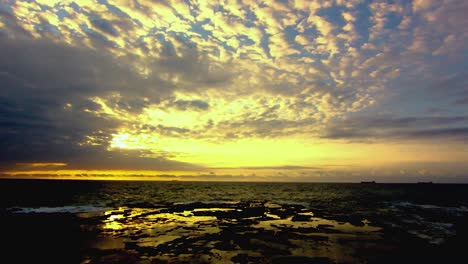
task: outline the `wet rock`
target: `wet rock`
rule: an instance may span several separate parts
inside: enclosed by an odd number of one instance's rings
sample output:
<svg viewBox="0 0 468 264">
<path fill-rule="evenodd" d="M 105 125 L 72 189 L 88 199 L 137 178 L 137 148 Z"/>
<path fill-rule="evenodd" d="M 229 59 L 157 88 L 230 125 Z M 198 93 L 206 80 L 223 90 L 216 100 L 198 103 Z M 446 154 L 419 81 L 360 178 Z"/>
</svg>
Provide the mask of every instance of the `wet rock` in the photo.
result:
<svg viewBox="0 0 468 264">
<path fill-rule="evenodd" d="M 235 263 L 248 263 L 248 255 L 246 254 L 239 254 L 231 258 L 231 261 Z"/>
<path fill-rule="evenodd" d="M 292 221 L 308 221 L 310 220 L 312 216 L 310 215 L 305 215 L 297 214 L 299 215 L 295 215 L 292 217 Z"/>
</svg>

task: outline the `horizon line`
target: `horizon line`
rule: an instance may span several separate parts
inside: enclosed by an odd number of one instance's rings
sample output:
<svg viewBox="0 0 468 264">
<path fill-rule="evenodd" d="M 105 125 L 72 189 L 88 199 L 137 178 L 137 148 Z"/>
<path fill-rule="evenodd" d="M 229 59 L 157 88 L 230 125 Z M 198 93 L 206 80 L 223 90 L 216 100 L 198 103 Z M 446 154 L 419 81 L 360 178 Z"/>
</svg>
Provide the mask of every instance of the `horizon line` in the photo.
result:
<svg viewBox="0 0 468 264">
<path fill-rule="evenodd" d="M 30 177 L 0 177 L 0 180 L 23 180 L 52 181 L 127 181 L 142 182 L 146 181 L 157 182 L 205 182 L 230 183 L 309 183 L 332 184 L 362 184 L 366 186 L 376 184 L 418 184 L 422 185 L 431 184 L 468 184 L 468 182 L 447 182 L 427 181 L 405 182 L 380 182 L 376 181 L 372 182 L 366 181 L 345 181 L 341 182 L 335 181 L 257 181 L 235 180 L 196 180 L 192 179 L 188 180 L 170 180 L 146 179 L 124 178 L 93 178 L 95 179 L 87 178 L 46 178 L 38 177 L 34 178 Z"/>
</svg>

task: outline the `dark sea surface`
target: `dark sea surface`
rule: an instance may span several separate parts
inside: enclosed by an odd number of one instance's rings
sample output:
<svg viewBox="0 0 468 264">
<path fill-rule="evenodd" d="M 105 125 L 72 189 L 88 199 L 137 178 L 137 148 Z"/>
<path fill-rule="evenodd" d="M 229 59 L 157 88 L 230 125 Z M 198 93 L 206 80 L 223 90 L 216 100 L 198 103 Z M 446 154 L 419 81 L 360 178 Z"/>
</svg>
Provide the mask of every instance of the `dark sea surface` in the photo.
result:
<svg viewBox="0 0 468 264">
<path fill-rule="evenodd" d="M 468 254 L 468 185 L 432 184 L 369 184 L 196 182 L 68 181 L 42 180 L 0 180 L 0 211 L 4 259 L 13 258 L 12 263 L 128 263 L 414 263 L 455 263 L 467 261 Z"/>
</svg>

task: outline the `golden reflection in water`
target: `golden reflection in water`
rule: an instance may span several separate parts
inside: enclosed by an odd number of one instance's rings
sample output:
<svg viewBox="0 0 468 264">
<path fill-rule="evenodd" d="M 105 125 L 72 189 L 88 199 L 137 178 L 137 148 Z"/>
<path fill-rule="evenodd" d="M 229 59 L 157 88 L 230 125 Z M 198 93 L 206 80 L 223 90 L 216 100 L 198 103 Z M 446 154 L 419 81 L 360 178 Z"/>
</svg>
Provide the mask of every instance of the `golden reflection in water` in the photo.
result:
<svg viewBox="0 0 468 264">
<path fill-rule="evenodd" d="M 161 231 L 167 229 L 172 229 L 174 225 L 187 226 L 197 225 L 203 223 L 208 224 L 216 221 L 216 217 L 212 216 L 195 216 L 191 210 L 184 210 L 183 212 L 161 213 L 159 209 L 154 209 L 132 208 L 131 212 L 124 214 L 124 211 L 129 209 L 123 207 L 116 210 L 105 211 L 104 214 L 107 218 L 103 222 L 102 228 L 113 231 L 122 230 L 130 228 L 144 228 L 151 233 L 155 230 Z M 135 221 L 136 218 L 142 221 Z"/>
<path fill-rule="evenodd" d="M 254 215 L 238 213 L 247 209 L 243 207 L 226 208 L 214 206 L 210 208 L 185 208 L 179 211 L 172 211 L 168 208 L 135 208 L 121 207 L 117 209 L 101 212 L 102 230 L 99 239 L 92 242 L 92 247 L 100 249 L 120 249 L 125 248 L 125 243 L 130 242 L 141 248 L 154 249 L 161 245 L 174 250 L 180 247 L 198 247 L 204 245 L 204 248 L 210 248 L 210 255 L 216 263 L 225 261 L 230 263 L 232 257 L 238 254 L 258 255 L 258 252 L 238 247 L 234 250 L 225 250 L 216 248 L 220 242 L 216 240 L 208 241 L 209 235 L 214 234 L 231 233 L 224 224 L 228 223 L 236 225 L 240 219 L 247 220 L 246 225 L 236 233 L 243 236 L 249 236 L 249 243 L 262 248 L 271 248 L 286 251 L 290 251 L 292 256 L 311 256 L 326 257 L 338 262 L 355 262 L 353 251 L 342 245 L 342 241 L 361 241 L 365 243 L 371 243 L 381 237 L 381 227 L 372 226 L 370 220 L 362 219 L 360 226 L 351 223 L 317 217 L 314 213 L 306 209 L 294 212 L 288 217 L 282 217 L 275 212 L 284 206 L 268 203 L 265 211 Z M 293 233 L 301 237 L 288 239 L 288 243 L 292 243 L 293 247 L 273 239 L 259 238 L 255 235 L 263 233 L 268 236 L 269 231 L 285 234 Z M 156 260 L 168 260 L 173 258 L 165 253 L 152 257 Z M 183 244 L 186 239 L 193 239 L 196 243 L 188 245 Z M 178 255 L 175 259 L 180 262 L 185 257 L 189 258 L 190 252 L 184 257 Z M 301 220 L 292 218 L 299 215 Z M 214 212 L 222 213 L 213 215 Z"/>
<path fill-rule="evenodd" d="M 257 228 L 268 230 L 275 230 L 277 231 L 284 227 L 288 227 L 296 229 L 303 228 L 318 228 L 319 226 L 323 226 L 333 230 L 338 231 L 344 233 L 369 233 L 373 232 L 380 231 L 382 228 L 369 225 L 370 221 L 365 219 L 361 222 L 365 225 L 357 226 L 347 222 L 342 222 L 315 217 L 311 217 L 309 221 L 293 221 L 291 217 L 282 220 L 279 216 L 272 214 L 267 214 L 267 215 L 275 220 L 269 220 L 261 221 L 251 226 Z M 308 215 L 312 216 L 313 215 L 312 211 L 307 213 L 300 213 L 297 215 Z"/>
<path fill-rule="evenodd" d="M 119 230 L 123 229 L 123 225 L 121 223 L 114 221 L 110 222 L 105 222 L 104 226 L 102 226 L 106 229 Z"/>
<path fill-rule="evenodd" d="M 104 229 L 119 230 L 123 229 L 124 227 L 123 223 L 120 221 L 125 219 L 125 216 L 122 214 L 112 214 L 116 212 L 114 211 L 107 211 L 103 214 L 108 215 L 109 215 L 105 221 L 104 219 L 104 223 L 103 227 Z"/>
</svg>

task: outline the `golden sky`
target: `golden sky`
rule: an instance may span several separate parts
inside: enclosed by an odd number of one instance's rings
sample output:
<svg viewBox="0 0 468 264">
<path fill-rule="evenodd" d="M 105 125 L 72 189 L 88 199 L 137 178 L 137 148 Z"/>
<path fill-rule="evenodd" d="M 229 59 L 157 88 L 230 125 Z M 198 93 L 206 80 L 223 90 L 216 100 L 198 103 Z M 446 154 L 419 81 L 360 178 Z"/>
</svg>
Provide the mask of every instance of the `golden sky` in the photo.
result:
<svg viewBox="0 0 468 264">
<path fill-rule="evenodd" d="M 9 0 L 0 2 L 0 140 L 0 169 L 5 177 L 140 179 L 302 181 L 358 181 L 368 179 L 407 182 L 425 180 L 455 182 L 468 181 L 468 116 L 467 63 L 468 23 L 465 15 L 468 10 L 468 2 L 461 0 L 370 1 L 352 0 L 203 1 L 181 0 L 146 1 L 142 0 L 16 1 Z"/>
</svg>

